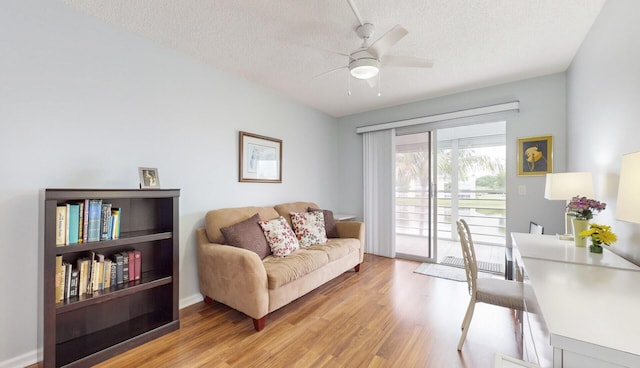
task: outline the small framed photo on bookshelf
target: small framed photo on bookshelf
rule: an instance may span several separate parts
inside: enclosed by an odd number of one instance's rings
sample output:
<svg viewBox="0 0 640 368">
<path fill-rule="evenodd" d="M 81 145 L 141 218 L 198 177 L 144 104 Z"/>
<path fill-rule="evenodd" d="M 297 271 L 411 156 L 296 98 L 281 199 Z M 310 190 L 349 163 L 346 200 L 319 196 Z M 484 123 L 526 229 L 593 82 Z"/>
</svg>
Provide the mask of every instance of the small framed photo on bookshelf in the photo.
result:
<svg viewBox="0 0 640 368">
<path fill-rule="evenodd" d="M 139 173 L 140 183 L 140 189 L 159 189 L 160 187 L 159 177 L 157 168 L 139 167 L 138 169 Z"/>
</svg>

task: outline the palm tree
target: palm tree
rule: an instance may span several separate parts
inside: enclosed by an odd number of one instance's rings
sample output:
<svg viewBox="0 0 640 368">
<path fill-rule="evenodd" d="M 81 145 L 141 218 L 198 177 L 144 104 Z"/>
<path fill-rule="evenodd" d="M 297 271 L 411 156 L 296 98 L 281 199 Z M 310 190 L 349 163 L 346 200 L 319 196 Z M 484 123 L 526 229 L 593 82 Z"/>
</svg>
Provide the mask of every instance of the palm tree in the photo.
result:
<svg viewBox="0 0 640 368">
<path fill-rule="evenodd" d="M 467 181 L 469 178 L 471 173 L 479 171 L 489 171 L 497 173 L 504 172 L 504 166 L 500 161 L 490 156 L 482 155 L 477 155 L 472 149 L 462 149 L 457 151 L 457 175 L 459 181 Z M 440 150 L 438 154 L 438 174 L 449 182 L 451 181 L 453 166 L 451 149 Z"/>
<path fill-rule="evenodd" d="M 423 192 L 429 185 L 429 162 L 426 151 L 422 150 L 407 152 L 401 152 L 396 155 L 396 173 L 397 183 L 399 187 L 408 187 L 413 181 L 417 181 Z M 469 178 L 471 173 L 479 171 L 489 171 L 497 173 L 504 172 L 504 165 L 498 160 L 490 156 L 482 155 L 477 155 L 473 150 L 467 149 L 457 150 L 458 154 L 457 161 L 457 172 L 458 180 L 466 182 Z M 438 164 L 437 162 L 438 173 L 445 181 L 450 182 L 453 168 L 451 149 L 445 149 L 438 152 Z"/>
</svg>

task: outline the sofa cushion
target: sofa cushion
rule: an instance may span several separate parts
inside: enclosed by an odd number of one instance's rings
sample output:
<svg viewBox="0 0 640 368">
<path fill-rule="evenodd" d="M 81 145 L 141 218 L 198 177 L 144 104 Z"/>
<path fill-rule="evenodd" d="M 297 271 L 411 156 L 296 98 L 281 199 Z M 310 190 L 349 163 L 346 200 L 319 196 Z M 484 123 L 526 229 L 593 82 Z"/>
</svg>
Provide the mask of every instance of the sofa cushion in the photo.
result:
<svg viewBox="0 0 640 368">
<path fill-rule="evenodd" d="M 339 237 L 334 217 L 332 210 L 325 210 L 309 207 L 307 211 L 322 211 L 324 217 L 325 229 L 326 234 L 328 238 L 337 238 Z"/>
<path fill-rule="evenodd" d="M 330 263 L 331 262 L 340 259 L 353 252 L 358 252 L 360 247 L 360 240 L 353 238 L 338 238 L 336 239 L 330 239 L 327 243 L 323 244 L 319 244 L 311 246 L 305 249 L 321 251 L 327 254 Z"/>
<path fill-rule="evenodd" d="M 299 243 L 293 231 L 286 221 L 281 215 L 278 218 L 267 221 L 260 221 L 258 222 L 270 246 L 273 256 L 278 257 L 285 257 L 295 250 L 299 248 Z"/>
<path fill-rule="evenodd" d="M 211 243 L 224 244 L 224 237 L 219 228 L 227 227 L 244 220 L 248 219 L 257 212 L 262 220 L 270 220 L 279 216 L 273 207 L 240 207 L 238 208 L 225 208 L 208 211 L 205 217 L 205 226 L 207 237 Z"/>
<path fill-rule="evenodd" d="M 295 251 L 285 258 L 270 256 L 265 258 L 263 262 L 267 276 L 268 284 L 268 289 L 275 289 L 290 282 L 294 281 L 314 271 L 319 269 L 328 264 L 329 260 L 326 252 L 315 250 L 311 250 L 308 248 L 303 248 Z"/>
<path fill-rule="evenodd" d="M 302 212 L 298 213 L 294 212 L 290 214 L 293 229 L 301 247 L 305 247 L 316 244 L 327 243 L 327 238 L 325 229 L 324 216 L 321 211 L 314 211 L 312 212 Z"/>
<path fill-rule="evenodd" d="M 281 216 L 283 216 L 290 226 L 292 226 L 290 217 L 290 213 L 294 212 L 298 213 L 303 212 L 307 212 L 308 207 L 319 208 L 316 204 L 312 202 L 293 202 L 281 204 L 274 206 L 275 211 Z"/>
<path fill-rule="evenodd" d="M 261 227 L 258 223 L 261 219 L 258 212 L 248 219 L 227 227 L 220 228 L 220 230 L 224 237 L 226 244 L 245 249 L 255 252 L 262 259 L 271 254 L 271 250 Z"/>
</svg>

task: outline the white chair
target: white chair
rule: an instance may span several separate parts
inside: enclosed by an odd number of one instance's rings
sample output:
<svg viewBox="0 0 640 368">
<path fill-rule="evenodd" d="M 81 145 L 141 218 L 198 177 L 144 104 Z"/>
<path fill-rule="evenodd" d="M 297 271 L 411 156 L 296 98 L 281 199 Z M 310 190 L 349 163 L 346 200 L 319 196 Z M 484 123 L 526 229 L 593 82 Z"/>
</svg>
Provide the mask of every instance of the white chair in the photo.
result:
<svg viewBox="0 0 640 368">
<path fill-rule="evenodd" d="M 498 353 L 496 353 L 495 357 L 494 368 L 539 368 L 539 366 L 534 364 L 530 363 L 511 357 Z"/>
<path fill-rule="evenodd" d="M 542 235 L 544 231 L 544 227 L 532 221 L 530 221 L 530 224 L 529 233 L 533 234 Z"/>
<path fill-rule="evenodd" d="M 476 257 L 473 242 L 469 228 L 465 220 L 461 219 L 457 221 L 457 227 L 461 245 L 465 267 L 468 289 L 471 297 L 462 325 L 462 333 L 458 345 L 458 352 L 462 349 L 471 321 L 476 303 L 481 302 L 513 309 L 518 310 L 524 310 L 523 289 L 523 284 L 519 282 L 494 278 L 478 278 L 478 270 Z"/>
</svg>

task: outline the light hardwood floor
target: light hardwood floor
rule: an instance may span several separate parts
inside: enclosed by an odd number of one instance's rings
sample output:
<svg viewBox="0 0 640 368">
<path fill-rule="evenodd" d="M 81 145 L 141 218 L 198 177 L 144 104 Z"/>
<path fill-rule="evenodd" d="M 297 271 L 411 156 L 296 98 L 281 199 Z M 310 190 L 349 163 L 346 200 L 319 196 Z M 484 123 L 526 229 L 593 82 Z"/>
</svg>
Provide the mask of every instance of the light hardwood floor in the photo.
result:
<svg viewBox="0 0 640 368">
<path fill-rule="evenodd" d="M 469 300 L 466 283 L 447 280 L 413 273 L 419 262 L 366 255 L 359 273 L 348 272 L 268 316 L 265 330 L 255 332 L 251 319 L 238 312 L 218 303 L 207 305 L 201 302 L 181 310 L 181 329 L 102 363 L 98 367 L 387 367 L 483 368 L 493 366 L 494 353 L 498 352 L 515 357 L 520 357 L 516 335 L 517 327 L 510 310 L 481 303 L 477 305 L 466 342 L 460 354 L 456 348 L 463 316 Z"/>
</svg>

